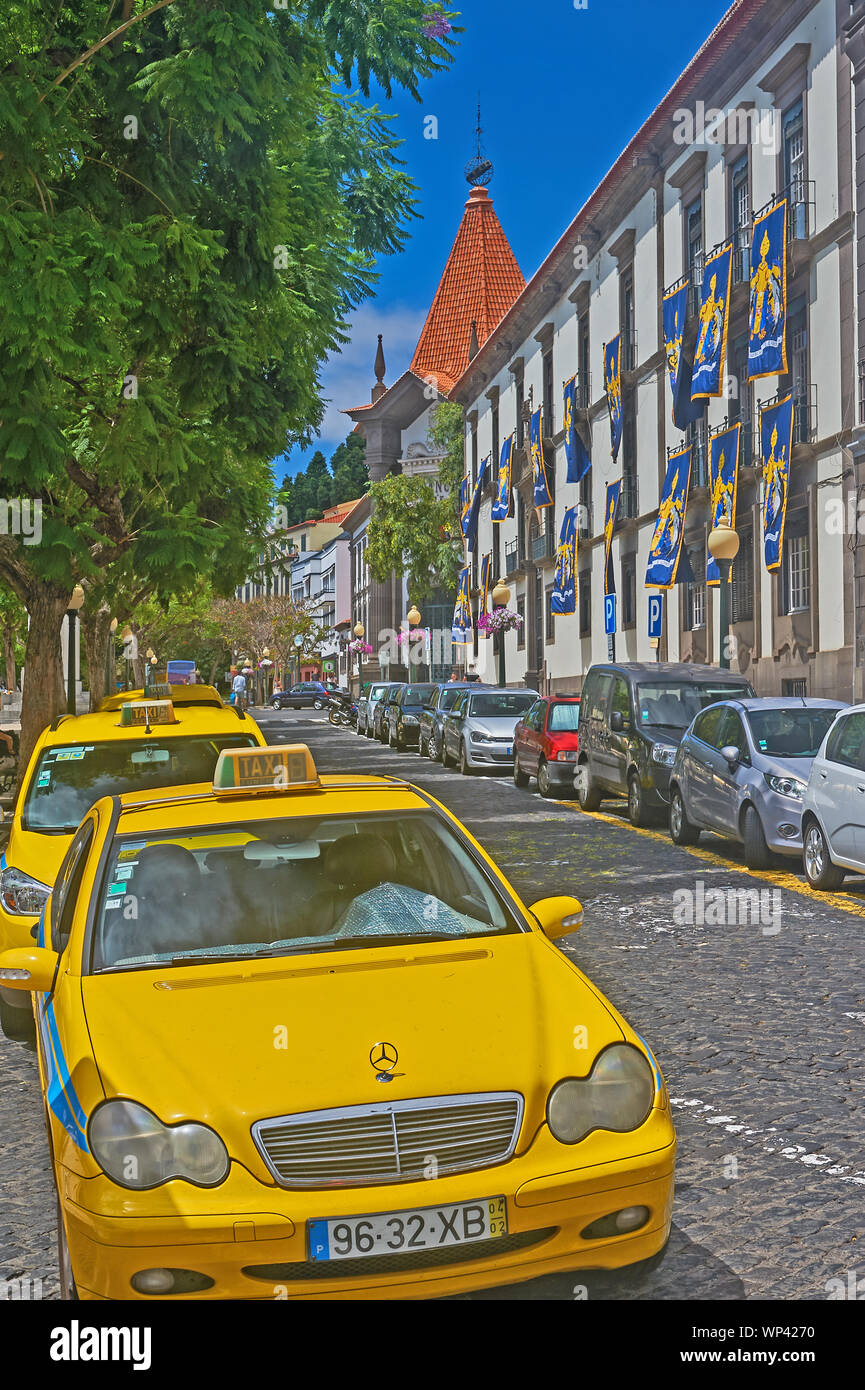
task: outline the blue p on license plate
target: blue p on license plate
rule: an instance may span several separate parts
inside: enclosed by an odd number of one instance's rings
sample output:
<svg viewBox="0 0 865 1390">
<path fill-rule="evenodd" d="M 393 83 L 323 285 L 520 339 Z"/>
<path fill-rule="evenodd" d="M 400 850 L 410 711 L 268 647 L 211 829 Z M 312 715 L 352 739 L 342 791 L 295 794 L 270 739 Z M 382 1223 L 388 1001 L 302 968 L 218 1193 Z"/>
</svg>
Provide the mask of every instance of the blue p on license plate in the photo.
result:
<svg viewBox="0 0 865 1390">
<path fill-rule="evenodd" d="M 376 1256 L 447 1247 L 497 1238 L 507 1234 L 507 1207 L 504 1195 L 469 1202 L 330 1220 L 312 1220 L 308 1222 L 309 1255 L 312 1260 L 323 1261 Z"/>
<path fill-rule="evenodd" d="M 505 751 L 507 756 L 512 756 L 513 752 L 513 745 L 507 747 Z"/>
</svg>

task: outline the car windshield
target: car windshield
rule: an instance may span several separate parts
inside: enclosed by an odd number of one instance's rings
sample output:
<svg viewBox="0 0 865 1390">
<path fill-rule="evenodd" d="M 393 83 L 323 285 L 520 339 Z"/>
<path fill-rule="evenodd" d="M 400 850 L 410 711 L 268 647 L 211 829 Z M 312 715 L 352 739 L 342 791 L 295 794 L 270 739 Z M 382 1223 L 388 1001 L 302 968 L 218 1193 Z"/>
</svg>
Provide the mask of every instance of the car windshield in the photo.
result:
<svg viewBox="0 0 865 1390">
<path fill-rule="evenodd" d="M 722 700 L 747 698 L 753 694 L 749 685 L 708 681 L 670 681 L 639 682 L 636 693 L 638 726 L 663 727 L 685 730 L 701 709 Z"/>
<path fill-rule="evenodd" d="M 548 726 L 548 732 L 573 732 L 578 729 L 580 704 L 576 702 L 554 703 L 550 710 Z"/>
<path fill-rule="evenodd" d="M 255 740 L 247 735 L 146 737 L 84 745 L 52 746 L 42 752 L 31 780 L 22 813 L 22 827 L 33 831 L 70 833 L 75 830 L 91 805 L 103 796 L 161 789 L 170 786 L 212 781 L 218 755 L 222 749 L 255 746 Z"/>
<path fill-rule="evenodd" d="M 791 757 L 814 758 L 827 732 L 837 715 L 837 709 L 803 708 L 749 711 L 746 717 L 750 725 L 754 745 L 760 753 L 781 758 Z"/>
<path fill-rule="evenodd" d="M 262 820 L 115 839 L 97 908 L 91 967 L 94 971 L 172 965 L 262 955 L 283 955 L 386 945 L 402 940 L 451 940 L 524 931 L 505 900 L 463 843 L 434 812 Z"/>
<path fill-rule="evenodd" d="M 417 684 L 406 686 L 401 697 L 401 702 L 403 706 L 422 706 L 427 700 L 430 694 L 436 687 L 432 684 Z"/>
<path fill-rule="evenodd" d="M 450 710 L 454 705 L 459 695 L 462 694 L 462 688 L 455 685 L 451 687 L 446 687 L 441 691 L 438 708 L 444 710 Z"/>
<path fill-rule="evenodd" d="M 471 696 L 468 713 L 472 716 L 494 718 L 518 718 L 528 710 L 536 701 L 537 697 L 534 692 L 518 692 L 506 693 L 475 694 Z"/>
</svg>

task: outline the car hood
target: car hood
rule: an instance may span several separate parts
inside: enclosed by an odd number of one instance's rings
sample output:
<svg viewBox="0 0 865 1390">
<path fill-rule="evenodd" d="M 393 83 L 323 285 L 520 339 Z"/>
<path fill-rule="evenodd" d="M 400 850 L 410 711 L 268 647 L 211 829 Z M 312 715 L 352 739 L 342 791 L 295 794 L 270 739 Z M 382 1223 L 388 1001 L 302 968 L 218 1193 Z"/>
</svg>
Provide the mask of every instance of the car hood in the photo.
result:
<svg viewBox="0 0 865 1390">
<path fill-rule="evenodd" d="M 189 1119 L 208 1123 L 222 1134 L 232 1154 L 264 1180 L 267 1173 L 251 1139 L 250 1126 L 259 1119 L 315 1109 L 421 1097 L 512 1089 L 524 1095 L 529 1138 L 543 1121 L 549 1087 L 564 1076 L 588 1073 L 599 1049 L 625 1036 L 617 1015 L 569 960 L 540 934 L 529 933 L 483 940 L 398 946 L 254 962 L 87 976 L 82 979 L 83 1005 L 105 1095 L 132 1097 L 149 1107 L 167 1124 Z M 389 1085 L 378 1084 L 368 1056 L 373 1046 L 385 1040 L 398 1050 L 397 1074 Z M 587 1028 L 592 1050 L 573 1051 L 574 1019 Z"/>
<path fill-rule="evenodd" d="M 812 757 L 802 757 L 780 758 L 759 754 L 754 762 L 757 771 L 780 777 L 794 777 L 807 784 L 809 780 L 813 761 Z"/>
<path fill-rule="evenodd" d="M 5 864 L 13 866 L 48 886 L 53 885 L 74 833 L 42 833 L 23 829 L 19 824 L 14 826 L 9 842 L 5 850 Z"/>
<path fill-rule="evenodd" d="M 482 732 L 494 737 L 499 737 L 513 734 L 517 725 L 520 721 L 521 715 L 502 717 L 470 717 L 466 722 L 466 727 L 471 731 Z"/>
</svg>

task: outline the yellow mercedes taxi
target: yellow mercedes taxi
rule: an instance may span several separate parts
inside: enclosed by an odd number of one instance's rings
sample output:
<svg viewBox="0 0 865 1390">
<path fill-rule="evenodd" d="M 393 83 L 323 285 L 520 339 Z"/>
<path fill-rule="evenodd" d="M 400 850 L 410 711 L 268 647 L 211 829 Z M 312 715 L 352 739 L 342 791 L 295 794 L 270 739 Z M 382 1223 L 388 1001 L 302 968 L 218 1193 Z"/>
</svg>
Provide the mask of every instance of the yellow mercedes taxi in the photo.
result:
<svg viewBox="0 0 865 1390">
<path fill-rule="evenodd" d="M 0 981 L 36 995 L 40 1068 L 58 1202 L 61 1279 L 64 1295 L 92 1299 L 249 1298 L 425 1298 L 514 1282 L 559 1271 L 629 1266 L 661 1253 L 670 1231 L 676 1141 L 664 1079 L 647 1045 L 552 941 L 577 927 L 582 914 L 576 899 L 551 896 L 526 908 L 483 849 L 442 805 L 410 783 L 376 776 L 319 776 L 306 745 L 222 752 L 211 785 L 103 798 L 87 813 L 69 848 L 36 943 L 0 954 Z"/>
<path fill-rule="evenodd" d="M 0 859 L 0 949 L 31 943 L 39 917 L 76 828 L 90 805 L 101 796 L 140 788 L 157 790 L 169 785 L 211 780 L 219 752 L 226 747 L 263 746 L 265 739 L 253 718 L 225 705 L 214 686 L 162 686 L 143 691 L 122 692 L 103 701 L 98 711 L 80 716 L 63 715 L 42 733 L 33 752 L 16 803 L 8 843 Z M 0 1024 L 9 1038 L 32 1037 L 33 1021 L 29 1002 L 0 987 Z"/>
</svg>

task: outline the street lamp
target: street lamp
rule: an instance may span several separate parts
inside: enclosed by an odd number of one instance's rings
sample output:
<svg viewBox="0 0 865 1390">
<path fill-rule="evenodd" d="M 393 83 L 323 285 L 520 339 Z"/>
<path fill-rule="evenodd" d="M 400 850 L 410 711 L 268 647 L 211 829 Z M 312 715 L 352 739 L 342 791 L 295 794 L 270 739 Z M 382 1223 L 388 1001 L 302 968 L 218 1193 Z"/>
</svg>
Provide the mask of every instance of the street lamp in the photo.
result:
<svg viewBox="0 0 865 1390">
<path fill-rule="evenodd" d="M 737 532 L 730 524 L 726 517 L 722 515 L 708 537 L 708 548 L 710 553 L 717 562 L 720 576 L 720 641 L 719 664 L 722 669 L 729 669 L 729 582 L 732 563 L 738 553 L 740 541 Z"/>
<path fill-rule="evenodd" d="M 110 620 L 106 649 L 106 696 L 113 695 L 116 681 L 116 652 L 114 644 L 118 621 L 116 617 Z"/>
<path fill-rule="evenodd" d="M 362 673 L 362 651 L 358 649 L 357 656 L 358 682 L 358 700 L 362 695 L 363 686 Z M 360 642 L 365 635 L 365 626 L 359 621 L 354 627 L 353 632 L 356 639 Z"/>
<path fill-rule="evenodd" d="M 85 596 L 83 588 L 80 584 L 76 584 L 70 597 L 67 610 L 67 712 L 74 715 L 76 711 L 76 652 L 77 648 L 76 637 L 76 620 L 78 612 L 83 605 Z"/>
<path fill-rule="evenodd" d="M 145 654 L 146 660 L 144 671 L 144 692 L 146 696 L 150 684 L 151 666 L 156 665 L 156 658 L 152 647 L 148 647 Z"/>
<path fill-rule="evenodd" d="M 511 596 L 510 590 L 502 578 L 499 578 L 492 592 L 491 598 L 494 608 L 507 608 Z M 497 634 L 498 644 L 498 685 L 503 688 L 506 684 L 505 657 L 505 634 L 503 630 Z"/>
<path fill-rule="evenodd" d="M 410 634 L 412 628 L 416 629 L 419 628 L 421 621 L 421 614 L 416 604 L 413 603 L 406 616 L 409 627 L 409 635 L 407 639 L 408 644 L 407 649 L 407 656 L 411 653 Z M 424 667 L 425 663 L 421 662 L 418 676 L 419 680 L 424 680 Z M 424 638 L 422 636 L 420 647 L 422 654 L 424 650 L 423 646 Z"/>
<path fill-rule="evenodd" d="M 269 695 L 268 681 L 269 682 L 270 667 L 274 664 L 270 658 L 269 648 L 265 647 L 262 653 L 262 657 L 259 665 L 264 668 L 264 703 L 268 703 Z"/>
<path fill-rule="evenodd" d="M 298 683 L 300 679 L 300 653 L 303 646 L 303 638 L 298 634 L 293 640 L 296 653 L 295 658 L 295 668 L 294 683 Z"/>
</svg>

